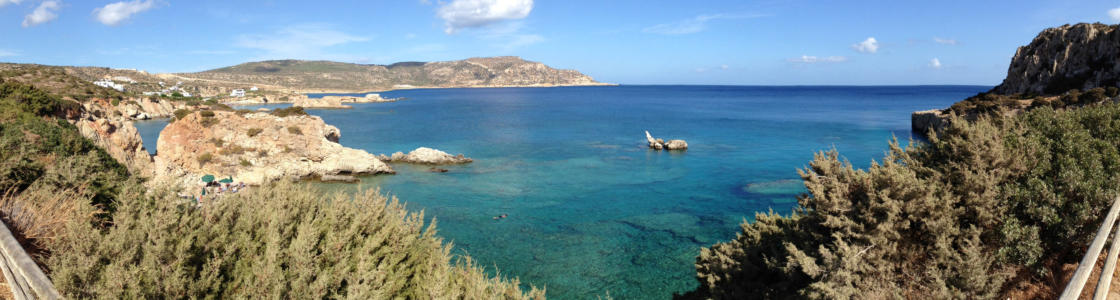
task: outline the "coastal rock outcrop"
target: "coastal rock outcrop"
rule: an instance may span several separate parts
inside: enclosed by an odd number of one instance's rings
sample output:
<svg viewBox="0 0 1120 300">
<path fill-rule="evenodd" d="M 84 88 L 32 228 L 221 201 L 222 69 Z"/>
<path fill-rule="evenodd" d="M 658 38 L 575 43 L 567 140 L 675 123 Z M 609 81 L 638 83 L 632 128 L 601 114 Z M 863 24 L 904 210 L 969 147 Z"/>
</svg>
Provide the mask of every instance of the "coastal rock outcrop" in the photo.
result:
<svg viewBox="0 0 1120 300">
<path fill-rule="evenodd" d="M 296 97 L 293 101 L 292 106 L 308 108 L 319 108 L 342 109 L 349 109 L 353 107 L 343 104 L 341 97 L 333 96 L 326 96 L 319 98 L 311 98 L 304 96 L 300 97 Z"/>
<path fill-rule="evenodd" d="M 1020 94 L 1056 94 L 1065 92 L 1071 89 L 1088 89 L 1096 87 L 1120 87 L 1120 66 L 1117 59 L 1120 55 L 1120 25 L 1113 25 L 1080 23 L 1075 25 L 1066 25 L 1044 30 L 1028 45 L 1019 47 L 1011 61 L 1005 80 L 991 91 L 1002 95 Z"/>
<path fill-rule="evenodd" d="M 154 118 L 163 118 L 172 116 L 175 110 L 185 105 L 172 103 L 172 101 L 153 98 L 138 97 L 122 101 L 120 100 L 93 99 L 83 104 L 83 107 L 86 113 L 95 118 L 125 119 L 128 120 L 144 120 Z"/>
<path fill-rule="evenodd" d="M 930 109 L 932 110 L 919 111 L 913 112 L 911 117 L 912 131 L 916 132 L 920 134 L 924 134 L 931 128 L 935 131 L 939 131 L 948 126 L 949 124 L 949 116 L 942 109 Z"/>
<path fill-rule="evenodd" d="M 81 119 L 73 122 L 82 135 L 106 150 L 110 156 L 122 163 L 133 173 L 148 177 L 153 176 L 153 159 L 143 145 L 139 132 L 130 121 L 99 119 Z"/>
<path fill-rule="evenodd" d="M 649 147 L 656 150 L 686 150 L 688 147 L 687 141 L 678 139 L 670 140 L 667 142 L 662 139 L 658 138 L 655 139 L 648 131 L 645 131 L 646 136 Z"/>
<path fill-rule="evenodd" d="M 341 134 L 337 128 L 326 124 L 319 117 L 303 115 L 279 117 L 266 113 L 252 113 L 242 114 L 221 111 L 209 113 L 204 112 L 192 113 L 168 125 L 162 132 L 157 143 L 157 164 L 166 168 L 156 168 L 169 172 L 180 168 L 187 181 L 196 181 L 201 174 L 212 174 L 220 176 L 232 176 L 236 180 L 251 184 L 259 184 L 280 179 L 326 178 L 331 179 L 344 178 L 333 175 L 356 175 L 394 173 L 393 169 L 375 156 L 364 151 L 345 147 L 337 143 Z"/>
<path fill-rule="evenodd" d="M 394 153 L 390 156 L 380 155 L 379 159 L 389 162 L 398 162 L 424 164 L 433 164 L 437 165 L 446 164 L 461 164 L 473 162 L 473 160 L 466 157 L 462 154 L 455 155 L 453 156 L 445 152 L 435 149 L 424 147 L 420 147 L 406 154 L 402 152 L 398 152 Z"/>
</svg>

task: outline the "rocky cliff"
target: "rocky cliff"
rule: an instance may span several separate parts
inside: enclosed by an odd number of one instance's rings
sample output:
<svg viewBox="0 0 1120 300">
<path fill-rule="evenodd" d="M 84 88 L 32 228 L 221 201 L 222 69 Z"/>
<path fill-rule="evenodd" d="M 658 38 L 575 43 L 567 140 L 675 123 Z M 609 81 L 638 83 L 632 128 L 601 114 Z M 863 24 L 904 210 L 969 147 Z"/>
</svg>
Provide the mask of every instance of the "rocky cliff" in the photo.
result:
<svg viewBox="0 0 1120 300">
<path fill-rule="evenodd" d="M 157 143 L 158 155 L 156 159 L 159 169 L 171 171 L 182 170 L 182 174 L 173 175 L 195 181 L 201 174 L 212 174 L 223 177 L 231 176 L 237 181 L 255 184 L 281 179 L 315 178 L 324 176 L 393 173 L 393 169 L 373 155 L 361 150 L 344 147 L 337 142 L 341 135 L 338 128 L 325 124 L 320 117 L 303 115 L 280 117 L 267 113 L 212 112 L 204 111 L 193 113 L 168 125 L 162 132 Z"/>
<path fill-rule="evenodd" d="M 1056 94 L 1065 92 L 1071 89 L 1088 89 L 1096 87 L 1116 87 L 1120 81 L 1120 67 L 1117 63 L 1120 58 L 1120 25 L 1113 25 L 1080 23 L 1075 25 L 1066 25 L 1044 30 L 1028 45 L 1019 47 L 1011 61 L 1006 79 L 992 91 L 1002 95 L 1020 94 Z"/>
<path fill-rule="evenodd" d="M 153 160 L 143 145 L 141 137 L 137 129 L 128 121 L 101 119 L 80 119 L 73 122 L 80 133 L 100 147 L 104 148 L 109 155 L 126 166 L 134 174 L 138 174 L 144 177 L 153 177 Z"/>
<path fill-rule="evenodd" d="M 325 91 L 354 92 L 408 88 L 432 87 L 437 88 L 462 87 L 566 86 L 591 85 L 604 85 L 577 71 L 556 69 L 538 62 L 527 61 L 517 57 L 491 57 L 439 62 L 409 62 L 386 65 L 366 65 L 324 61 L 281 60 L 256 62 L 196 73 L 175 74 L 179 77 L 212 81 L 235 82 L 245 84 L 274 85 L 305 91 Z"/>
</svg>

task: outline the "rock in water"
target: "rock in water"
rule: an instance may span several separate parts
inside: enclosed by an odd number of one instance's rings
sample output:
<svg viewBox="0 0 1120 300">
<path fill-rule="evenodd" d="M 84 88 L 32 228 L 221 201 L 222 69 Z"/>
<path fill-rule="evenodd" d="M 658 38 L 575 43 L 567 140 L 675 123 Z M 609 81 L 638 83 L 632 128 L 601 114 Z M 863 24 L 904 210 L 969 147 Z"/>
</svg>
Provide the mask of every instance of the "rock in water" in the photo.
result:
<svg viewBox="0 0 1120 300">
<path fill-rule="evenodd" d="M 420 147 L 406 154 L 399 152 L 394 153 L 389 157 L 389 161 L 394 162 L 399 162 L 425 164 L 460 164 L 473 162 L 471 158 L 467 158 L 462 154 L 453 156 L 445 152 L 435 149 L 424 147 Z"/>
<path fill-rule="evenodd" d="M 665 148 L 668 150 L 684 150 L 688 148 L 688 146 L 687 142 L 683 140 L 675 139 L 676 140 L 671 140 L 665 144 Z"/>
<path fill-rule="evenodd" d="M 647 131 L 645 131 L 646 136 L 649 147 L 656 150 L 686 150 L 688 146 L 686 141 L 678 139 L 671 140 L 666 143 L 663 139 L 657 138 L 656 139 Z"/>
<path fill-rule="evenodd" d="M 337 143 L 340 132 L 336 127 L 328 125 L 316 116 L 298 116 L 278 117 L 265 113 L 252 113 L 241 115 L 233 112 L 215 111 L 213 117 L 205 117 L 198 113 L 192 113 L 170 124 L 162 131 L 157 144 L 158 154 L 156 160 L 158 166 L 166 166 L 165 173 L 181 172 L 172 176 L 196 182 L 201 174 L 213 174 L 221 176 L 232 176 L 235 180 L 251 184 L 260 184 L 284 178 L 312 178 L 333 175 L 353 175 L 394 173 L 393 169 L 373 155 L 364 151 L 345 147 Z"/>
</svg>

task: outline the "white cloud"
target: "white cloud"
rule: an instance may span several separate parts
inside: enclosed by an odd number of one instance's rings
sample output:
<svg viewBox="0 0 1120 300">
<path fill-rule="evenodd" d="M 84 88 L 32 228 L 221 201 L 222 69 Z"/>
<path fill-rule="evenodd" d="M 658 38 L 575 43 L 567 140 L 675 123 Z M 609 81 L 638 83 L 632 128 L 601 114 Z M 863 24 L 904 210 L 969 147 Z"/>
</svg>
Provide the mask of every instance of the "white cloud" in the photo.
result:
<svg viewBox="0 0 1120 300">
<path fill-rule="evenodd" d="M 932 58 L 929 63 L 929 67 L 936 69 L 940 69 L 942 66 L 942 64 L 938 58 Z"/>
<path fill-rule="evenodd" d="M 331 54 L 326 52 L 327 48 L 349 43 L 369 41 L 369 38 L 357 36 L 334 30 L 328 26 L 319 24 L 305 24 L 286 27 L 270 34 L 256 35 L 243 35 L 237 38 L 236 46 L 244 48 L 261 50 L 265 52 L 258 58 L 265 59 L 321 59 L 354 60 L 357 58 L 344 55 Z"/>
<path fill-rule="evenodd" d="M 11 51 L 0 49 L 0 57 L 18 56 L 18 53 Z"/>
<path fill-rule="evenodd" d="M 1120 8 L 1115 8 L 1107 11 L 1107 13 L 1112 20 L 1118 22 L 1120 22 Z"/>
<path fill-rule="evenodd" d="M 128 2 L 121 1 L 109 4 L 99 8 L 94 9 L 93 13 L 95 14 L 98 21 L 105 25 L 113 26 L 117 25 L 131 17 L 134 14 L 146 11 L 154 7 L 156 3 L 152 0 L 143 1 L 141 0 L 135 0 Z"/>
<path fill-rule="evenodd" d="M 15 4 L 19 5 L 22 0 L 0 0 L 0 7 L 3 7 L 10 4 Z"/>
<path fill-rule="evenodd" d="M 939 44 L 948 45 L 957 45 L 958 41 L 954 39 L 945 39 L 937 37 L 933 37 L 933 41 Z"/>
<path fill-rule="evenodd" d="M 879 47 L 877 40 L 873 37 L 870 37 L 865 40 L 859 43 L 850 46 L 857 51 L 863 53 L 876 53 Z"/>
<path fill-rule="evenodd" d="M 787 61 L 795 63 L 833 63 L 844 62 L 848 60 L 848 58 L 844 56 L 837 56 L 819 57 L 815 56 L 801 55 L 803 56 L 788 59 Z"/>
<path fill-rule="evenodd" d="M 61 5 L 60 1 L 44 1 L 31 13 L 25 16 L 25 18 L 22 24 L 23 27 L 30 27 L 49 22 L 57 18 L 56 11 L 60 9 Z"/>
<path fill-rule="evenodd" d="M 445 21 L 446 33 L 451 34 L 463 29 L 481 27 L 502 21 L 522 19 L 527 17 L 533 8 L 533 0 L 454 0 L 449 3 L 442 3 L 437 10 L 437 16 Z"/>
<path fill-rule="evenodd" d="M 661 34 L 668 35 L 677 35 L 697 33 L 706 29 L 708 22 L 713 20 L 728 19 L 756 18 L 766 16 L 759 14 L 713 14 L 711 15 L 700 15 L 689 19 L 668 23 L 659 24 L 645 28 L 641 31 L 648 33 Z"/>
</svg>

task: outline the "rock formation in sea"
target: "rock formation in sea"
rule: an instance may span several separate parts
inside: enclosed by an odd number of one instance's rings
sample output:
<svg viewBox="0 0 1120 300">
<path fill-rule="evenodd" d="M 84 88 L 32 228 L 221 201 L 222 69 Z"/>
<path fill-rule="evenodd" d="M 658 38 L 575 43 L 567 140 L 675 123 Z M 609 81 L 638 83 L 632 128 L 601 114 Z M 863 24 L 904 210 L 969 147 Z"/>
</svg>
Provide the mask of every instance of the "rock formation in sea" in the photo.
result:
<svg viewBox="0 0 1120 300">
<path fill-rule="evenodd" d="M 384 98 L 375 93 L 367 94 L 362 97 L 346 96 L 323 96 L 319 98 L 310 98 L 305 95 L 291 97 L 293 105 L 306 108 L 321 108 L 348 109 L 353 107 L 343 104 L 346 103 L 371 103 L 394 102 L 403 98 Z"/>
<path fill-rule="evenodd" d="M 173 172 L 177 169 L 183 172 L 171 177 L 182 177 L 189 184 L 203 174 L 212 174 L 220 177 L 231 176 L 236 180 L 250 184 L 258 184 L 281 179 L 302 179 L 325 178 L 331 180 L 350 181 L 345 176 L 388 173 L 394 173 L 393 169 L 373 155 L 361 150 L 344 147 L 338 143 L 341 133 L 336 127 L 327 124 L 317 116 L 300 115 L 281 117 L 266 113 L 240 113 L 219 111 L 213 112 L 204 111 L 192 113 L 170 124 L 161 132 L 157 145 L 157 169 L 164 172 Z"/>
<path fill-rule="evenodd" d="M 461 154 L 453 156 L 445 152 L 435 149 L 424 147 L 420 147 L 406 154 L 402 152 L 398 152 L 394 153 L 390 156 L 380 155 L 379 159 L 388 162 L 396 162 L 439 165 L 444 164 L 461 164 L 473 162 L 473 160 Z"/>
<path fill-rule="evenodd" d="M 645 131 L 646 136 L 649 147 L 656 150 L 685 150 L 689 147 L 685 140 L 676 139 L 667 141 L 667 142 L 662 139 L 658 138 L 655 139 L 648 131 Z"/>
</svg>

